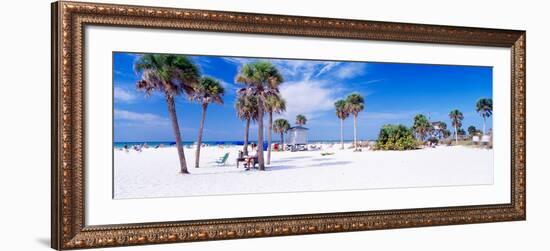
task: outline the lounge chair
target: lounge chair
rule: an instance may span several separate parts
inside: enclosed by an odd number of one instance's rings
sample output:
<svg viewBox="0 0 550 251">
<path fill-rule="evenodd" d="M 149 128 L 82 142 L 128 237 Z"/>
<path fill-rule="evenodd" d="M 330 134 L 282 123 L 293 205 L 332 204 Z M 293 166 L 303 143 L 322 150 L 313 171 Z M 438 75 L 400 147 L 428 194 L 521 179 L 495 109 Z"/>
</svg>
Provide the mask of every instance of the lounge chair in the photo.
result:
<svg viewBox="0 0 550 251">
<path fill-rule="evenodd" d="M 229 153 L 225 153 L 224 155 L 217 160 L 216 161 L 217 164 L 220 165 L 225 165 L 228 159 L 229 155 Z"/>
</svg>

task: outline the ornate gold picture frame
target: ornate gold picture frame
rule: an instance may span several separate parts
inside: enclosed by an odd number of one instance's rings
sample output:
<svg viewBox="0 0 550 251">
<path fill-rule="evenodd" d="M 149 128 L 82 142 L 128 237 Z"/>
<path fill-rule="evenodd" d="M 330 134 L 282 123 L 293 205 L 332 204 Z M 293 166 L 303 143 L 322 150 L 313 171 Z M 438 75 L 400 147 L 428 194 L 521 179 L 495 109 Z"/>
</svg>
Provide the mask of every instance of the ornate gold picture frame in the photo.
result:
<svg viewBox="0 0 550 251">
<path fill-rule="evenodd" d="M 51 179 L 52 199 L 51 246 L 55 249 L 91 248 L 213 240 L 370 230 L 492 222 L 526 220 L 526 107 L 526 64 L 526 31 L 367 21 L 228 12 L 72 2 L 54 2 L 52 6 L 52 165 Z M 217 32 L 259 34 L 327 38 L 477 46 L 510 48 L 511 52 L 511 132 L 510 203 L 502 204 L 429 208 L 406 208 L 395 210 L 361 211 L 298 215 L 145 223 L 106 225 L 86 225 L 85 180 L 85 153 L 85 116 L 84 74 L 85 43 L 84 30 L 87 25 Z"/>
</svg>

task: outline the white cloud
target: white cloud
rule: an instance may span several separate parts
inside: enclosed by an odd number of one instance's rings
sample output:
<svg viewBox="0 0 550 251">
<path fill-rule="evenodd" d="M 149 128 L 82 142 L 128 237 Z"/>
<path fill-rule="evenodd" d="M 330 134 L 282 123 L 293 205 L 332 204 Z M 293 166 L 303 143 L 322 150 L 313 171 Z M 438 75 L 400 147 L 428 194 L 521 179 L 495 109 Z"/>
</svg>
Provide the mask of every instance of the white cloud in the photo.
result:
<svg viewBox="0 0 550 251">
<path fill-rule="evenodd" d="M 134 101 L 137 97 L 137 95 L 136 94 L 132 92 L 127 90 L 120 87 L 115 87 L 114 90 L 114 97 L 115 101 L 124 102 L 130 102 Z"/>
<path fill-rule="evenodd" d="M 307 60 L 266 59 L 244 58 L 224 57 L 223 59 L 227 62 L 231 63 L 240 67 L 244 64 L 259 60 L 265 60 L 270 62 L 274 64 L 279 70 L 285 79 L 288 81 L 309 80 L 320 75 L 321 74 L 330 70 L 337 65 L 341 63 L 337 62 L 330 62 Z"/>
<path fill-rule="evenodd" d="M 413 117 L 419 112 L 369 112 L 367 109 L 362 116 L 360 115 L 363 119 L 370 120 L 393 120 L 408 119 L 410 118 L 412 122 Z"/>
<path fill-rule="evenodd" d="M 355 77 L 364 75 L 366 72 L 366 65 L 361 63 L 346 63 L 337 68 L 334 73 L 330 74 L 340 79 L 350 79 Z"/>
<path fill-rule="evenodd" d="M 303 114 L 311 121 L 317 119 L 322 113 L 334 110 L 334 103 L 339 94 L 346 89 L 343 81 L 366 74 L 367 70 L 366 64 L 362 63 L 351 63 L 327 61 L 299 60 L 265 59 L 275 65 L 283 75 L 285 81 L 280 87 L 281 94 L 287 103 L 287 109 L 285 113 L 280 115 L 275 115 L 276 118 L 282 117 L 287 119 L 293 124 L 296 115 Z M 256 60 L 251 58 L 223 58 L 228 62 L 239 65 Z M 372 80 L 367 83 L 373 83 L 381 80 Z"/>
<path fill-rule="evenodd" d="M 227 57 L 222 57 L 225 61 L 236 65 L 240 67 L 244 64 L 259 60 L 265 60 L 274 64 L 288 81 L 309 80 L 313 78 L 316 78 L 324 74 L 329 77 L 333 77 L 341 80 L 354 78 L 355 77 L 365 75 L 367 72 L 367 64 L 358 62 L 343 62 L 323 61 L 292 59 L 293 60 L 281 59 L 263 59 L 249 58 Z"/>
<path fill-rule="evenodd" d="M 384 79 L 372 79 L 374 80 L 369 80 L 365 82 L 361 83 L 364 84 L 372 84 L 384 81 Z"/>
<path fill-rule="evenodd" d="M 225 88 L 225 92 L 227 96 L 228 93 L 236 93 L 236 92 L 240 87 L 236 84 L 229 83 L 225 81 L 221 80 L 219 80 L 221 85 Z"/>
<path fill-rule="evenodd" d="M 280 70 L 284 77 L 290 80 L 310 80 L 315 74 L 318 69 L 323 67 L 328 63 L 316 61 L 302 60 L 269 60 Z"/>
<path fill-rule="evenodd" d="M 335 67 L 339 65 L 341 63 L 337 62 L 328 62 L 330 63 L 326 63 L 324 67 L 322 67 L 316 75 L 316 77 L 322 75 L 322 74 L 331 70 Z"/>
<path fill-rule="evenodd" d="M 333 95 L 335 91 L 322 83 L 324 82 L 314 81 L 302 81 L 300 82 L 286 83 L 280 87 L 281 96 L 286 100 L 286 112 L 276 117 L 283 117 L 287 119 L 293 124 L 296 115 L 303 114 L 311 121 L 320 115 L 320 113 L 333 109 L 335 99 Z"/>
<path fill-rule="evenodd" d="M 253 61 L 255 60 L 251 58 L 247 58 L 231 57 L 222 57 L 223 60 L 229 63 L 230 63 L 234 64 L 238 66 L 242 66 L 242 65 Z"/>
<path fill-rule="evenodd" d="M 122 121 L 127 122 L 126 125 L 140 125 L 144 126 L 155 125 L 168 125 L 168 119 L 151 113 L 140 113 L 128 111 L 127 110 L 115 109 L 114 112 L 114 119 L 118 121 Z"/>
</svg>

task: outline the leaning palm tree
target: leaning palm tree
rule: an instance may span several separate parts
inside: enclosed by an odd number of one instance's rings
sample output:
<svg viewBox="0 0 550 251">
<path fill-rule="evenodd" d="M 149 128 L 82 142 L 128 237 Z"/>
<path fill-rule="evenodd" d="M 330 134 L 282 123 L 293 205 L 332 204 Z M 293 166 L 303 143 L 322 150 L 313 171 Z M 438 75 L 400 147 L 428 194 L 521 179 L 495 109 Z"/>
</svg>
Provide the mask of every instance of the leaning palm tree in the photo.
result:
<svg viewBox="0 0 550 251">
<path fill-rule="evenodd" d="M 357 119 L 359 112 L 363 111 L 365 107 L 365 101 L 363 96 L 358 93 L 351 93 L 346 99 L 346 110 L 350 113 L 354 115 L 354 146 L 356 150 L 357 148 Z"/>
<path fill-rule="evenodd" d="M 346 108 L 347 108 L 345 100 L 339 100 L 334 103 L 336 110 L 336 115 L 340 120 L 340 133 L 341 149 L 344 149 L 343 130 L 343 124 L 345 119 L 349 117 L 350 113 L 349 112 Z"/>
<path fill-rule="evenodd" d="M 134 67 L 136 72 L 141 73 L 141 79 L 136 83 L 136 88 L 145 92 L 149 96 L 155 91 L 162 92 L 165 96 L 168 109 L 176 142 L 180 165 L 180 173 L 188 173 L 187 166 L 182 144 L 182 139 L 177 119 L 174 98 L 182 93 L 191 94 L 194 92 L 193 86 L 197 83 L 200 76 L 198 68 L 193 63 L 190 59 L 184 56 L 157 54 L 149 54 L 140 57 L 135 63 Z"/>
<path fill-rule="evenodd" d="M 279 93 L 279 86 L 283 81 L 283 77 L 275 66 L 269 62 L 265 61 L 257 61 L 243 65 L 236 77 L 236 82 L 244 84 L 244 87 L 237 91 L 241 95 L 253 96 L 257 97 L 258 117 L 258 162 L 260 170 L 265 170 L 265 166 L 263 153 L 264 133 L 263 118 L 265 111 L 265 103 L 268 96 L 277 96 Z"/>
<path fill-rule="evenodd" d="M 454 127 L 455 131 L 455 140 L 458 145 L 458 130 L 462 125 L 462 121 L 464 118 L 463 114 L 457 109 L 454 110 L 452 110 L 449 114 L 449 116 L 451 120 L 452 126 Z"/>
<path fill-rule="evenodd" d="M 296 120 L 295 122 L 298 126 L 302 126 L 306 124 L 307 123 L 307 119 L 305 115 L 300 114 L 296 116 Z"/>
<path fill-rule="evenodd" d="M 223 100 L 222 96 L 224 95 L 225 91 L 223 87 L 218 80 L 210 77 L 202 77 L 199 81 L 194 87 L 194 91 L 190 98 L 192 100 L 196 101 L 200 103 L 202 107 L 202 114 L 199 126 L 197 141 L 197 147 L 195 157 L 195 168 L 199 167 L 200 156 L 200 152 L 202 144 L 202 140 L 204 125 L 206 114 L 207 108 L 210 103 L 223 104 Z"/>
<path fill-rule="evenodd" d="M 268 147 L 267 160 L 267 164 L 270 164 L 271 153 L 272 149 L 271 144 L 272 146 L 272 138 L 273 118 L 273 113 L 277 113 L 279 114 L 285 111 L 286 109 L 286 101 L 279 95 L 275 95 L 273 96 L 268 96 L 265 101 L 265 106 L 267 114 L 268 112 L 269 117 L 268 134 Z"/>
<path fill-rule="evenodd" d="M 492 114 L 493 106 L 493 102 L 491 98 L 482 98 L 477 101 L 476 106 L 476 111 L 482 116 L 484 121 L 483 126 L 483 135 L 485 135 L 486 131 L 486 118 L 490 117 Z"/>
<path fill-rule="evenodd" d="M 253 96 L 239 96 L 236 102 L 235 107 L 237 111 L 237 116 L 241 119 L 246 121 L 245 133 L 244 138 L 243 151 L 244 155 L 248 155 L 248 145 L 250 125 L 250 121 L 256 121 L 258 116 L 258 111 L 257 98 Z"/>
<path fill-rule="evenodd" d="M 280 134 L 280 139 L 281 145 L 283 148 L 281 149 L 284 149 L 284 135 L 283 135 L 290 127 L 290 123 L 285 119 L 277 119 L 276 121 L 275 119 L 272 129 L 273 131 Z"/>
</svg>

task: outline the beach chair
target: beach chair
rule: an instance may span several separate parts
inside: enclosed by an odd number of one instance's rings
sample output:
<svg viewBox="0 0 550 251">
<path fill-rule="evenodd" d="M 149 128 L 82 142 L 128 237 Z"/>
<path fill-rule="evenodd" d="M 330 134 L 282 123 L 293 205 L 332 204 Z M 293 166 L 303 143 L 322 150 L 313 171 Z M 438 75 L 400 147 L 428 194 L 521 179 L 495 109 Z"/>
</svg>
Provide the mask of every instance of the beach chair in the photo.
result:
<svg viewBox="0 0 550 251">
<path fill-rule="evenodd" d="M 254 169 L 258 168 L 255 166 L 259 163 L 258 158 L 257 156 L 253 157 L 252 162 L 251 164 L 253 165 L 250 167 L 251 166 L 247 166 L 248 169 Z"/>
<path fill-rule="evenodd" d="M 217 160 L 216 159 L 216 164 L 221 165 L 225 165 L 228 159 L 229 155 L 229 153 L 227 153 L 221 157 Z"/>
</svg>

